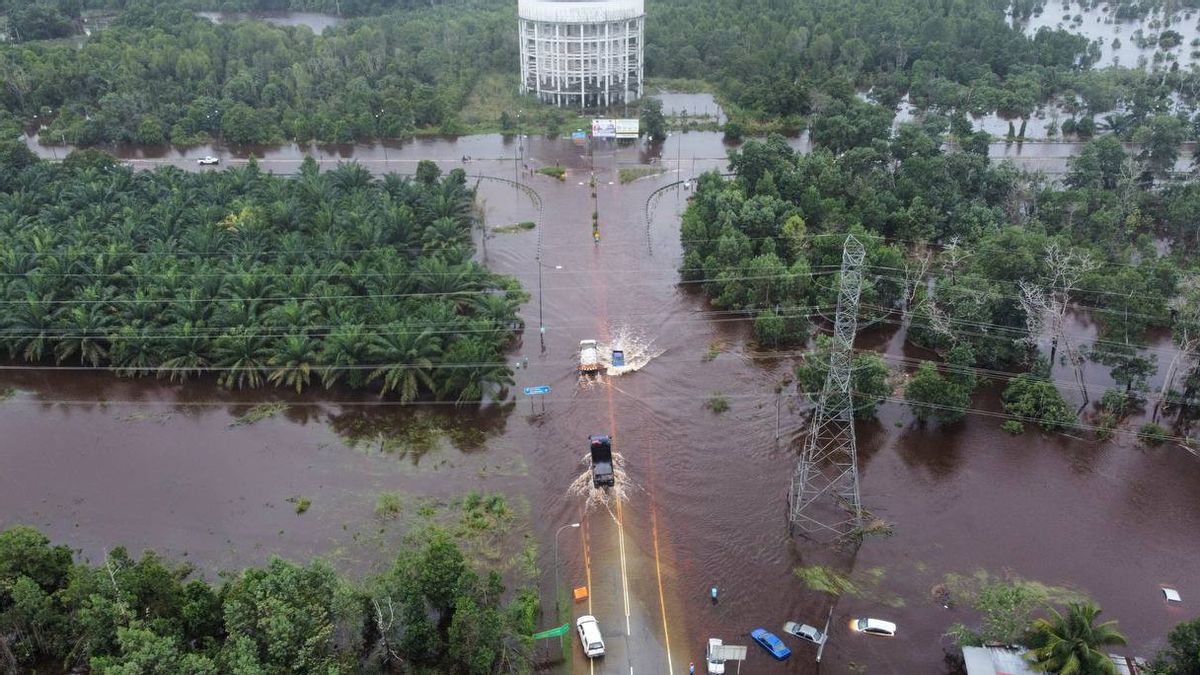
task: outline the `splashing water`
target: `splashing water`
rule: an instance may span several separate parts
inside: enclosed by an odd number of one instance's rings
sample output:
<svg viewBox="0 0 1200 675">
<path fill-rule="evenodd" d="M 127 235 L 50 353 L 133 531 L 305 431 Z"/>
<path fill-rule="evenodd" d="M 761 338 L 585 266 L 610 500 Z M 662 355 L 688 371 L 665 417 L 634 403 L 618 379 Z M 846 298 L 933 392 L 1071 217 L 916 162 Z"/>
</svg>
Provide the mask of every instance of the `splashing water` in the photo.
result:
<svg viewBox="0 0 1200 675">
<path fill-rule="evenodd" d="M 600 345 L 600 358 L 606 369 L 606 374 L 610 376 L 618 376 L 623 374 L 640 370 L 653 359 L 663 354 L 665 350 L 658 348 L 654 345 L 654 338 L 645 335 L 639 331 L 627 326 L 620 326 L 613 331 L 609 341 Z M 624 351 L 624 366 L 614 367 L 611 362 L 613 349 Z"/>
<path fill-rule="evenodd" d="M 568 495 L 586 497 L 584 508 L 585 512 L 590 512 L 593 508 L 602 507 L 612 514 L 612 510 L 617 502 L 628 502 L 628 496 L 637 486 L 630 481 L 624 467 L 624 458 L 620 453 L 614 452 L 613 457 L 614 487 L 608 488 L 594 488 L 592 482 L 591 457 L 590 452 L 583 455 L 581 461 L 587 467 L 571 484 L 568 489 Z"/>
</svg>

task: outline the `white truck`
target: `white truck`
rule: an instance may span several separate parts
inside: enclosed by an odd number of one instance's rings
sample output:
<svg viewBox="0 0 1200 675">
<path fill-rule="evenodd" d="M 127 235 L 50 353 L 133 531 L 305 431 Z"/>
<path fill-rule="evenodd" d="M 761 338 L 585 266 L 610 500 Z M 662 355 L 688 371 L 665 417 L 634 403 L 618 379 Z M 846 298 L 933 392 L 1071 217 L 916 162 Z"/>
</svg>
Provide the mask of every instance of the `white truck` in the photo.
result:
<svg viewBox="0 0 1200 675">
<path fill-rule="evenodd" d="M 597 346 L 597 341 L 593 339 L 580 340 L 580 355 L 579 372 L 592 373 L 600 371 L 602 367 L 600 361 Z"/>
</svg>

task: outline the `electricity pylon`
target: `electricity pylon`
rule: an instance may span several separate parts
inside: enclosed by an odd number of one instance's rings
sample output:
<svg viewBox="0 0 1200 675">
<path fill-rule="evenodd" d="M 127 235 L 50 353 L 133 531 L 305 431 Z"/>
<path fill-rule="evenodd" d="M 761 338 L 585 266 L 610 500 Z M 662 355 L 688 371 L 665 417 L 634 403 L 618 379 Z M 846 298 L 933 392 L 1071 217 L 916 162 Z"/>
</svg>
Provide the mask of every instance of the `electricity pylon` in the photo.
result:
<svg viewBox="0 0 1200 675">
<path fill-rule="evenodd" d="M 828 535 L 843 537 L 862 527 L 852 389 L 852 352 L 857 323 L 865 249 L 852 235 L 845 240 L 832 347 L 829 357 L 829 370 L 820 394 L 805 447 L 793 477 L 789 495 L 790 527 L 799 529 L 805 536 Z"/>
</svg>

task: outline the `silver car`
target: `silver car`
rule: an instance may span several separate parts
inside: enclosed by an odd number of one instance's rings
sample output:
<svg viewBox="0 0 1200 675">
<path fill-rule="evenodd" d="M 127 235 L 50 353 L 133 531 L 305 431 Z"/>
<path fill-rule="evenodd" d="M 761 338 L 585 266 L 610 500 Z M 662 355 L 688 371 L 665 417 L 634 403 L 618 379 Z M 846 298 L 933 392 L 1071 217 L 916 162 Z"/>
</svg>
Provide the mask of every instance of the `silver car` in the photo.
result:
<svg viewBox="0 0 1200 675">
<path fill-rule="evenodd" d="M 818 629 L 810 625 L 789 621 L 784 624 L 783 629 L 784 632 L 794 636 L 811 642 L 817 645 L 823 644 L 828 637 Z"/>
</svg>

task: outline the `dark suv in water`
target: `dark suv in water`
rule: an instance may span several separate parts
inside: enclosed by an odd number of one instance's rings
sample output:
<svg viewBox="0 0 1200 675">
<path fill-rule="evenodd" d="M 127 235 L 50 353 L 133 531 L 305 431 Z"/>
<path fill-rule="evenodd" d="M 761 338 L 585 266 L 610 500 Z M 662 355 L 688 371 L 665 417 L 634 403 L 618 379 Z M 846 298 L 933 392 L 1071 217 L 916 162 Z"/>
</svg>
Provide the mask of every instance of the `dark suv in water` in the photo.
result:
<svg viewBox="0 0 1200 675">
<path fill-rule="evenodd" d="M 594 488 L 612 487 L 615 483 L 612 454 L 611 439 L 608 435 L 589 435 L 593 480 Z"/>
</svg>

